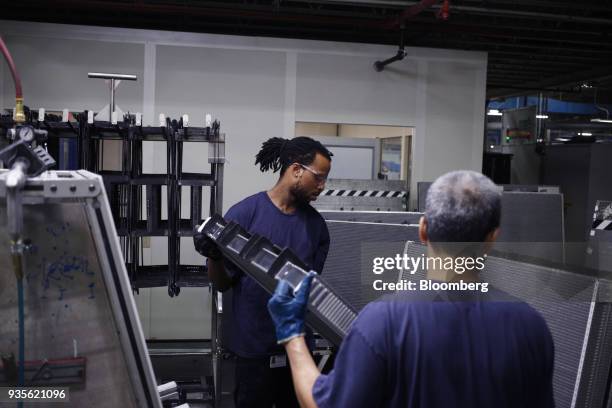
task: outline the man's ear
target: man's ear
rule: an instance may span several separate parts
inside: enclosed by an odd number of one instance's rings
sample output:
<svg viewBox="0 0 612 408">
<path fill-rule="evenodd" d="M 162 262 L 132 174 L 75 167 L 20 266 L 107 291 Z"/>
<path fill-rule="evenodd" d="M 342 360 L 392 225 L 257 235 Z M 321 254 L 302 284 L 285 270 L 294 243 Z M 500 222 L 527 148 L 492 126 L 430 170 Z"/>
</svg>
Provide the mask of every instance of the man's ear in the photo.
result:
<svg viewBox="0 0 612 408">
<path fill-rule="evenodd" d="M 499 235 L 500 231 L 499 227 L 492 231 L 486 236 L 484 244 L 484 249 L 485 253 L 488 253 L 492 248 Z"/>
<path fill-rule="evenodd" d="M 500 233 L 500 229 L 499 227 L 492 231 L 488 234 L 487 235 L 485 239 L 486 242 L 494 243 L 497 239 Z"/>
<path fill-rule="evenodd" d="M 419 221 L 419 238 L 422 242 L 423 244 L 427 245 L 428 243 L 427 226 L 427 222 L 426 217 L 422 216 Z"/>
<path fill-rule="evenodd" d="M 295 163 L 293 163 L 290 167 L 291 173 L 293 177 L 294 178 L 298 178 L 301 174 L 303 170 L 303 169 L 299 164 Z"/>
</svg>

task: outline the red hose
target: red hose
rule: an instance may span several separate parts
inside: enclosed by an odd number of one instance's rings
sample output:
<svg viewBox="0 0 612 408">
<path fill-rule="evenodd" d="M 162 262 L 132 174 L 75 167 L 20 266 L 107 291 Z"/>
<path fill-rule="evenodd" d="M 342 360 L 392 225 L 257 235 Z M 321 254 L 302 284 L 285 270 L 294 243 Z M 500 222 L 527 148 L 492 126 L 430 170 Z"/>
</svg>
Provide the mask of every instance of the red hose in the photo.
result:
<svg viewBox="0 0 612 408">
<path fill-rule="evenodd" d="M 15 86 L 16 94 L 16 99 L 23 98 L 21 82 L 19 75 L 17 71 L 13 60 L 10 53 L 7 48 L 1 36 L 0 37 L 0 49 L 5 58 L 6 59 L 12 74 Z"/>
<path fill-rule="evenodd" d="M 383 23 L 383 27 L 389 29 L 393 29 L 399 27 L 403 24 L 408 20 L 414 17 L 426 9 L 434 5 L 441 0 L 422 0 L 418 3 L 410 6 L 403 10 L 401 14 L 397 17 L 388 19 Z"/>
</svg>

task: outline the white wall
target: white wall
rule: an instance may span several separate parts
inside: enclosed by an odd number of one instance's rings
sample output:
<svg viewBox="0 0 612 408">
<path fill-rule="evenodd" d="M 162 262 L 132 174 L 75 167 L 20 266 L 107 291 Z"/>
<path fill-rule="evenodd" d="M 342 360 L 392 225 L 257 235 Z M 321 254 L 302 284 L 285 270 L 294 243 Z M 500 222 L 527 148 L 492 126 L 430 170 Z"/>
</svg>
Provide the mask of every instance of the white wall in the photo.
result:
<svg viewBox="0 0 612 408">
<path fill-rule="evenodd" d="M 0 32 L 8 46 L 20 74 L 26 103 L 29 107 L 45 107 L 47 111 L 67 109 L 80 111 L 87 109 L 98 110 L 109 104 L 109 89 L 104 80 L 87 78 L 87 72 L 129 72 L 142 78 L 144 49 L 143 44 L 69 39 L 56 40 L 47 38 L 35 38 L 23 36 L 11 31 L 5 36 L 5 22 L 0 22 Z M 142 110 L 143 90 L 143 81 L 121 83 L 115 95 L 122 110 Z M 3 74 L 2 108 L 14 106 L 14 85 L 4 58 L 2 58 Z"/>
<path fill-rule="evenodd" d="M 415 127 L 412 154 L 412 191 L 416 191 L 416 182 L 433 178 L 454 168 L 481 170 L 486 75 L 486 53 L 407 47 L 408 57 L 377 74 L 372 67 L 373 62 L 396 54 L 396 47 L 362 44 L 231 36 L 0 21 L 0 29 L 22 74 L 26 104 L 32 107 L 83 109 L 99 109 L 107 103 L 107 92 L 102 80 L 87 80 L 87 71 L 107 71 L 139 75 L 138 83 L 122 83 L 116 101 L 124 110 L 143 111 L 145 124 L 155 124 L 160 111 L 172 117 L 188 112 L 193 126 L 203 125 L 205 113 L 209 112 L 221 120 L 222 129 L 227 135 L 224 210 L 246 196 L 269 187 L 277 179 L 275 175 L 260 173 L 254 165 L 254 157 L 262 142 L 273 136 L 293 137 L 296 121 L 362 124 Z M 207 289 L 181 293 L 178 299 L 171 299 L 164 313 L 169 317 L 173 313 L 185 314 L 197 322 L 193 327 L 206 327 Z M 159 291 L 145 291 L 138 301 L 146 327 L 159 320 L 152 305 L 167 301 Z M 189 170 L 206 167 L 206 148 L 186 148 L 185 165 Z M 11 107 L 13 88 L 7 68 L 0 71 L 0 107 Z M 164 171 L 162 153 L 157 146 L 147 147 L 151 170 Z M 209 328 L 198 330 L 173 327 L 175 338 L 206 335 Z M 197 254 L 189 253 L 184 261 L 199 261 Z M 150 253 L 164 252 L 153 243 Z"/>
<path fill-rule="evenodd" d="M 410 127 L 380 126 L 357 125 L 345 124 L 341 124 L 338 132 L 340 137 L 375 138 L 391 138 L 412 135 L 414 129 Z"/>
</svg>

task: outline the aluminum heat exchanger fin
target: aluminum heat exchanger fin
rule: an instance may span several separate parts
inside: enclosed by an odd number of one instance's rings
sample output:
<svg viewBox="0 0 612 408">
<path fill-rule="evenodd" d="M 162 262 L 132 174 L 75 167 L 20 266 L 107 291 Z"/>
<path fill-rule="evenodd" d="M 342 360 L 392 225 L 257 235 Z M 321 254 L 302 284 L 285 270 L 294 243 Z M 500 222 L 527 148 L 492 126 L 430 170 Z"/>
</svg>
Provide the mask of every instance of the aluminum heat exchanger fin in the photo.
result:
<svg viewBox="0 0 612 408">
<path fill-rule="evenodd" d="M 234 222 L 226 222 L 220 215 L 215 215 L 204 222 L 199 230 L 215 242 L 224 256 L 257 282 L 261 286 L 270 293 L 274 292 L 278 280 L 286 280 L 294 290 L 299 287 L 302 280 L 308 273 L 308 267 L 289 249 L 281 249 L 273 244 L 267 239 L 256 234 L 250 234 Z M 305 320 L 311 327 L 335 345 L 339 345 L 347 333 L 357 314 L 355 310 L 331 289 L 320 276 L 316 276 L 312 283 L 308 304 L 308 312 Z"/>
</svg>

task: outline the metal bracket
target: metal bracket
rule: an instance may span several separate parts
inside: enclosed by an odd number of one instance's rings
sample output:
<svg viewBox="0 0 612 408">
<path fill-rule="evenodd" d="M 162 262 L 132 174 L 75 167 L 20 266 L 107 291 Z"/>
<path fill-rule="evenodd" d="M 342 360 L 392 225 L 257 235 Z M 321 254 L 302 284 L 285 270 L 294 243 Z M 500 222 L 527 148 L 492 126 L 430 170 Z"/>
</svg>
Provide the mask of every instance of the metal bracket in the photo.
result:
<svg viewBox="0 0 612 408">
<path fill-rule="evenodd" d="M 208 155 L 208 163 L 215 164 L 221 164 L 225 163 L 225 134 L 217 134 L 212 136 L 209 142 Z"/>
<path fill-rule="evenodd" d="M 43 197 L 46 199 L 75 197 L 76 198 L 82 198 L 97 197 L 101 192 L 103 187 L 101 177 L 96 176 L 96 179 L 91 179 L 92 173 L 84 171 L 48 171 L 37 177 L 28 178 L 22 191 L 24 202 L 28 197 L 29 193 L 44 191 Z M 0 183 L 0 197 L 7 196 L 7 190 L 4 183 Z M 8 171 L 4 170 L 0 170 L 0 179 L 4 178 L 8 175 Z"/>
</svg>

